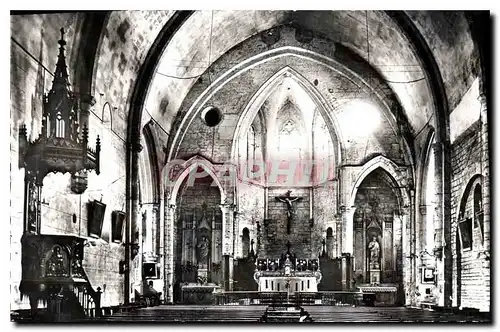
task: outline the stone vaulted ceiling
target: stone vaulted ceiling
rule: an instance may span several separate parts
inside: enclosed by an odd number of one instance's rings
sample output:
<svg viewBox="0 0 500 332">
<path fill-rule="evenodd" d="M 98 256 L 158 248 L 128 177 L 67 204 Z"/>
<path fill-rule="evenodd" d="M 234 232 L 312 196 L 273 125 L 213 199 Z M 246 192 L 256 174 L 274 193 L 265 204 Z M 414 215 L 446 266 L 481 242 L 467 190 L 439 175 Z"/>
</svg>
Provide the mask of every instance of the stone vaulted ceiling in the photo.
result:
<svg viewBox="0 0 500 332">
<path fill-rule="evenodd" d="M 428 124 L 436 126 L 435 106 L 429 80 L 429 73 L 424 67 L 413 42 L 389 14 L 382 11 L 196 11 L 190 15 L 176 31 L 164 48 L 153 77 L 148 86 L 140 87 L 148 91 L 142 114 L 143 124 L 152 117 L 172 136 L 173 122 L 180 121 L 179 113 L 187 95 L 202 75 L 207 75 L 210 81 L 240 63 L 227 60 L 223 66 L 214 67 L 215 63 L 228 51 L 238 52 L 238 46 L 253 36 L 283 25 L 297 27 L 303 31 L 306 39 L 309 35 L 330 41 L 350 51 L 351 62 L 369 64 L 374 74 L 388 85 L 402 108 L 409 132 L 415 136 Z M 475 69 L 466 64 L 476 53 L 463 13 L 449 15 L 444 12 L 437 12 L 430 15 L 419 12 L 405 13 L 417 28 L 436 60 L 445 90 L 449 109 L 453 109 L 458 100 L 471 84 L 464 73 Z M 96 80 L 106 85 L 95 89 L 121 91 L 122 96 L 115 96 L 121 103 L 130 101 L 132 87 L 140 66 L 163 25 L 168 21 L 173 12 L 160 12 L 151 13 L 125 12 L 110 12 L 100 49 L 96 73 L 101 72 L 110 56 L 103 53 L 130 54 L 136 61 L 128 68 L 122 68 L 119 80 Z M 114 38 L 125 42 L 111 45 L 113 34 L 120 34 Z M 118 55 L 114 67 L 124 66 Z M 125 119 L 129 108 L 121 110 Z M 266 45 L 262 44 L 260 52 L 267 51 Z M 369 76 L 365 81 L 368 86 L 372 83 Z M 460 52 L 453 52 L 454 47 L 459 47 Z M 338 52 L 331 55 L 335 61 Z M 307 42 L 302 46 L 307 49 Z"/>
</svg>

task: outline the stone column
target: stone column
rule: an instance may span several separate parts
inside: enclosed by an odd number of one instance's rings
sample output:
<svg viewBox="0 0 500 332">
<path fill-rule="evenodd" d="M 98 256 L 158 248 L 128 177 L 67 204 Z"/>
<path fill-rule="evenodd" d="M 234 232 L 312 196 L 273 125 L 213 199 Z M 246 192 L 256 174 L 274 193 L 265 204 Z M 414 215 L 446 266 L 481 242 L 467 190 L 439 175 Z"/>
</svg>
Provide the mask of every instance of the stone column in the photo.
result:
<svg viewBox="0 0 500 332">
<path fill-rule="evenodd" d="M 443 236 L 443 221 L 444 217 L 443 210 L 443 178 L 442 174 L 443 170 L 443 150 L 441 142 L 432 144 L 435 163 L 435 172 L 434 176 L 435 188 L 435 195 L 434 202 L 435 200 L 434 222 L 434 254 L 436 258 L 436 267 L 438 295 L 438 306 L 444 306 L 444 271 L 443 248 L 444 241 Z"/>
<path fill-rule="evenodd" d="M 415 198 L 414 191 L 410 190 L 410 206 L 402 208 L 399 216 L 395 216 L 395 218 L 400 218 L 402 225 L 402 237 L 403 241 L 402 245 L 403 265 L 403 275 L 406 294 L 407 295 L 405 301 L 406 305 L 412 306 L 416 306 L 417 299 L 416 295 L 417 287 L 417 265 L 416 240 L 415 209 Z"/>
<path fill-rule="evenodd" d="M 268 189 L 266 186 L 264 189 L 264 219 L 268 219 Z"/>
<path fill-rule="evenodd" d="M 165 199 L 166 204 L 165 205 L 164 239 L 164 283 L 165 301 L 173 303 L 174 299 L 173 296 L 173 292 L 174 261 L 174 224 L 176 220 L 176 205 L 168 203 L 170 201 Z"/>
<path fill-rule="evenodd" d="M 349 207 L 341 206 L 340 208 L 342 215 L 342 227 L 341 242 L 342 254 L 345 253 L 353 254 L 353 235 L 354 231 L 353 218 L 356 207 L 354 206 Z"/>
<path fill-rule="evenodd" d="M 335 236 L 336 240 L 335 247 L 336 252 L 335 253 L 335 257 L 341 257 L 342 249 L 342 215 L 337 214 L 335 218 L 335 229 L 336 227 Z"/>
<path fill-rule="evenodd" d="M 452 265 L 451 242 L 451 211 L 450 202 L 451 198 L 450 193 L 449 179 L 452 173 L 447 171 L 451 168 L 448 157 L 449 151 L 449 143 L 438 142 L 432 145 L 435 158 L 435 172 L 434 177 L 436 194 L 435 199 L 434 230 L 435 237 L 434 246 L 434 252 L 436 259 L 437 282 L 438 290 L 438 306 L 451 306 L 452 284 Z"/>
<path fill-rule="evenodd" d="M 411 299 L 410 301 L 412 306 L 416 306 L 417 298 L 416 292 L 418 291 L 417 284 L 418 277 L 417 262 L 418 258 L 417 247 L 417 238 L 416 215 L 415 190 L 411 189 L 410 192 L 410 206 L 408 210 L 409 214 L 410 224 L 410 250 L 411 272 L 411 280 L 412 288 Z"/>
<path fill-rule="evenodd" d="M 481 151 L 482 183 L 483 224 L 484 233 L 483 236 L 483 254 L 480 256 L 483 261 L 482 267 L 484 299 L 481 308 L 482 311 L 490 311 L 490 244 L 490 180 L 489 149 L 488 123 L 487 110 L 487 100 L 485 94 L 482 92 L 478 99 L 481 104 L 481 111 L 480 115 L 481 125 L 481 142 L 482 144 Z"/>
<path fill-rule="evenodd" d="M 152 214 L 152 208 L 147 204 L 142 204 L 142 213 L 145 214 L 145 219 L 142 223 L 142 232 L 141 230 L 142 237 L 142 241 L 139 242 L 142 244 L 142 251 L 145 256 L 151 256 L 153 252 L 153 220 L 154 216 Z"/>
<path fill-rule="evenodd" d="M 81 95 L 80 93 L 79 104 L 80 111 L 79 118 L 79 128 L 82 129 L 85 125 L 88 129 L 89 127 L 89 117 L 90 111 L 96 103 L 96 101 L 94 97 L 88 94 L 86 94 L 82 93 Z"/>
<path fill-rule="evenodd" d="M 127 154 L 128 162 L 126 188 L 126 206 L 127 216 L 125 230 L 125 262 L 127 269 L 124 278 L 124 304 L 128 304 L 133 293 L 130 274 L 132 273 L 131 254 L 132 245 L 138 239 L 135 239 L 135 230 L 138 224 L 137 222 L 140 211 L 139 206 L 139 154 L 142 150 L 142 147 L 140 143 L 140 134 L 132 136 L 136 139 L 127 145 Z"/>
<path fill-rule="evenodd" d="M 426 233 L 431 230 L 427 230 L 427 206 L 424 204 L 420 204 L 419 207 L 420 222 L 417 222 L 418 233 L 417 244 L 418 242 L 417 249 L 419 255 L 419 257 L 421 252 L 425 250 L 427 245 L 426 238 Z"/>
<path fill-rule="evenodd" d="M 224 290 L 231 291 L 233 290 L 233 270 L 232 266 L 233 264 L 234 250 L 233 246 L 234 230 L 233 226 L 234 220 L 234 210 L 235 206 L 233 204 L 225 203 L 220 205 L 222 213 L 222 244 L 223 266 L 224 286 Z"/>
<path fill-rule="evenodd" d="M 342 250 L 341 254 L 342 260 L 342 289 L 347 290 L 351 288 L 352 275 L 353 265 L 352 266 L 353 248 L 353 235 L 354 231 L 353 218 L 355 210 L 355 206 L 350 207 L 342 206 L 340 208 L 342 216 L 342 230 L 339 238 L 341 241 L 341 246 Z"/>
<path fill-rule="evenodd" d="M 157 214 L 158 228 L 158 246 L 156 250 L 156 253 L 158 257 L 158 261 L 160 264 L 160 276 L 162 283 L 162 300 L 166 303 L 168 298 L 166 298 L 168 290 L 166 286 L 165 263 L 165 226 L 164 228 L 165 222 L 165 208 L 164 201 L 162 192 L 159 196 L 158 210 Z"/>
<path fill-rule="evenodd" d="M 152 203 L 151 206 L 151 224 L 152 230 L 151 228 L 152 247 L 152 251 L 154 255 L 158 256 L 159 240 L 159 222 L 158 224 L 159 216 L 159 204 L 157 203 Z"/>
<path fill-rule="evenodd" d="M 237 211 L 233 211 L 234 230 L 234 234 L 233 239 L 234 243 L 233 248 L 234 246 L 234 256 L 242 258 L 243 257 L 242 246 L 242 230 L 240 230 L 239 221 L 239 215 Z"/>
<path fill-rule="evenodd" d="M 414 286 L 412 283 L 412 268 L 411 243 L 411 224 L 409 216 L 409 208 L 402 208 L 399 214 L 394 214 L 394 220 L 399 219 L 400 221 L 401 228 L 402 250 L 403 284 L 405 292 L 405 305 L 411 306 L 412 302 L 412 299 L 414 291 Z M 398 235 L 395 231 L 394 235 L 395 239 Z"/>
</svg>

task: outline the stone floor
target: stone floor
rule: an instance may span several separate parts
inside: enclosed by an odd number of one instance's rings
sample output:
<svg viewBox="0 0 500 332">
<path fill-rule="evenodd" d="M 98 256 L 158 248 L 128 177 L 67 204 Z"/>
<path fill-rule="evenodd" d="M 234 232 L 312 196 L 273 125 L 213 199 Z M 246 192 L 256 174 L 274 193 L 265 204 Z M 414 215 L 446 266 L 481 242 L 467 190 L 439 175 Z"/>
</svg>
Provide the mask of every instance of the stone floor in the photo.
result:
<svg viewBox="0 0 500 332">
<path fill-rule="evenodd" d="M 406 322 L 431 323 L 437 322 L 448 323 L 472 322 L 483 323 L 490 323 L 491 319 L 483 314 L 469 314 L 463 313 L 457 314 L 399 307 L 367 307 L 313 306 L 304 306 L 305 310 L 309 313 L 314 322 L 351 323 L 375 322 L 380 323 L 402 323 Z M 160 323 L 179 322 L 208 323 L 233 323 L 258 322 L 266 310 L 266 306 L 217 306 L 185 305 L 167 306 L 162 306 L 143 308 L 131 312 L 117 313 L 111 316 L 101 318 L 99 322 L 136 322 L 140 323 L 155 322 Z"/>
</svg>

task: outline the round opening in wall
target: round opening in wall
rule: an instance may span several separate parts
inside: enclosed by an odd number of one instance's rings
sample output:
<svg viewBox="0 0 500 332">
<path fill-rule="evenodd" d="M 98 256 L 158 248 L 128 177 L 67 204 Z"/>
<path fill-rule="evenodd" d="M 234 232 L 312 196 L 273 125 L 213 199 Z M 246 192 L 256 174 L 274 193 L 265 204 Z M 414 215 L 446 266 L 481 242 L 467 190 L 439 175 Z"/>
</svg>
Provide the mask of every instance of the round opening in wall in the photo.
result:
<svg viewBox="0 0 500 332">
<path fill-rule="evenodd" d="M 207 126 L 212 127 L 213 127 L 217 125 L 221 122 L 222 118 L 222 113 L 218 108 L 210 106 L 204 109 L 201 114 L 201 117 Z"/>
</svg>

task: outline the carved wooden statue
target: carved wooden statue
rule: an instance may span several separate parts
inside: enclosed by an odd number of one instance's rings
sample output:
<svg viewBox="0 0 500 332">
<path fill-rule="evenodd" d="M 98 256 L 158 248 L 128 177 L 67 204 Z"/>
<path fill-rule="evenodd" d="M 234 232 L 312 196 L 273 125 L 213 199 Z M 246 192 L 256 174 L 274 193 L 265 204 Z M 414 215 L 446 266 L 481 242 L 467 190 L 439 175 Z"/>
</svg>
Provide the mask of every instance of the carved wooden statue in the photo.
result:
<svg viewBox="0 0 500 332">
<path fill-rule="evenodd" d="M 369 257 L 370 267 L 370 268 L 377 269 L 379 268 L 380 247 L 380 246 L 375 236 L 374 236 L 372 240 L 368 245 L 368 249 L 370 253 Z"/>
</svg>

